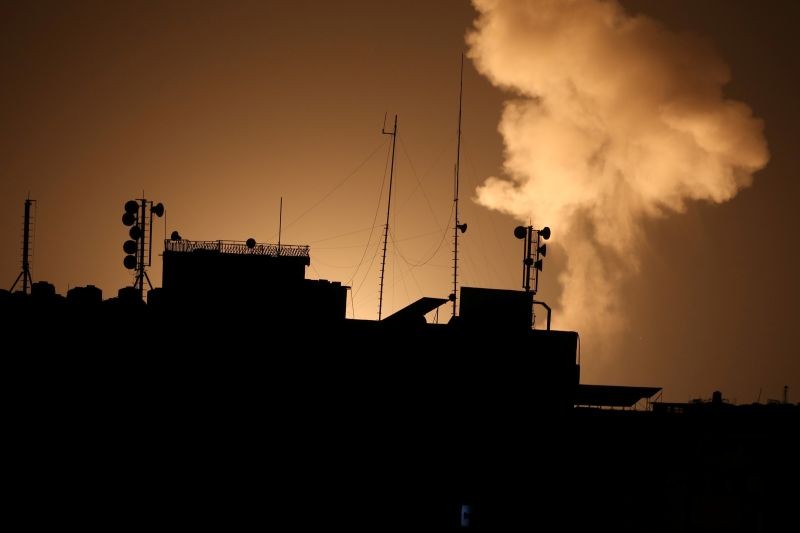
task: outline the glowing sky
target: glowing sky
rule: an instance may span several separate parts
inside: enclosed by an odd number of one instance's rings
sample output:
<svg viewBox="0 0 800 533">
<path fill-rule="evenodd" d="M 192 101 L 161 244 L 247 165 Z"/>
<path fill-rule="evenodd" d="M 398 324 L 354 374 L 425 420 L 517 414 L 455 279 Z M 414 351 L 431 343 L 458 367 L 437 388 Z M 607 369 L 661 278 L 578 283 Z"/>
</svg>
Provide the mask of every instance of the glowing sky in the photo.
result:
<svg viewBox="0 0 800 533">
<path fill-rule="evenodd" d="M 392 232 L 397 243 L 388 250 L 385 315 L 424 295 L 446 297 L 450 289 L 450 232 L 442 239 L 450 213 L 457 109 L 458 59 L 478 12 L 462 1 L 411 1 L 391 6 L 369 1 L 327 2 L 79 2 L 1 3 L 0 18 L 0 280 L 8 289 L 18 273 L 22 204 L 28 192 L 38 203 L 33 279 L 51 281 L 62 294 L 71 286 L 94 283 L 109 297 L 132 279 L 122 265 L 125 230 L 120 221 L 124 201 L 144 194 L 167 207 L 166 227 L 192 239 L 276 240 L 279 196 L 284 196 L 284 242 L 312 245 L 312 276 L 353 284 L 355 316 L 372 319 L 377 311 L 379 227 L 365 249 L 375 215 L 389 145 L 380 131 L 385 113 L 400 115 Z M 622 324 L 611 345 L 601 348 L 600 334 L 583 333 L 583 381 L 664 386 L 666 399 L 684 400 L 720 390 L 740 402 L 779 397 L 785 383 L 796 400 L 800 392 L 800 366 L 794 331 L 800 317 L 797 242 L 800 156 L 795 148 L 800 113 L 794 101 L 798 64 L 794 26 L 799 10 L 794 1 L 669 1 L 626 0 L 627 13 L 646 13 L 674 33 L 688 32 L 703 42 L 729 70 L 730 82 L 722 86 L 723 98 L 745 103 L 762 122 L 771 160 L 746 187 L 720 206 L 686 197 L 683 212 L 636 219 L 636 268 L 618 280 L 612 298 Z M 466 285 L 518 288 L 522 247 L 511 234 L 518 220 L 476 204 L 477 190 L 491 175 L 508 179 L 503 137 L 498 131 L 505 103 L 520 89 L 498 89 L 468 61 L 465 71 L 461 217 L 470 227 L 462 242 L 461 282 Z M 586 243 L 565 239 L 564 221 L 542 220 L 554 233 L 538 296 L 552 303 L 561 301 L 568 254 Z M 151 278 L 160 281 L 160 265 L 153 265 Z"/>
</svg>

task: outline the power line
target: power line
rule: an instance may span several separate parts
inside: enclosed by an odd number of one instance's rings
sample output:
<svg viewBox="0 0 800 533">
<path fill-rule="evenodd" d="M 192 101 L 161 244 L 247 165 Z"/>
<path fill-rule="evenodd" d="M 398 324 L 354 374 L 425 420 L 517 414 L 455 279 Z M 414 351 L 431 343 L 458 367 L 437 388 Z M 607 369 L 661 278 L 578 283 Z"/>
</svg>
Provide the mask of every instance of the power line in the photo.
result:
<svg viewBox="0 0 800 533">
<path fill-rule="evenodd" d="M 436 248 L 433 252 L 428 258 L 421 262 L 415 262 L 408 260 L 400 251 L 399 254 L 405 263 L 414 268 L 424 266 L 434 258 L 439 251 L 446 238 L 449 229 L 450 228 L 446 227 L 442 232 L 442 237 L 439 243 Z M 452 216 L 454 207 L 451 207 L 451 211 L 448 217 L 448 223 Z"/>
<path fill-rule="evenodd" d="M 404 154 L 410 165 L 417 184 L 415 188 L 409 196 L 408 199 L 416 192 L 417 188 L 421 191 L 428 207 L 437 226 L 441 228 L 436 217 L 436 214 L 432 207 L 431 203 L 421 181 L 417 176 L 417 174 L 407 150 L 402 135 L 400 138 L 400 143 Z M 407 199 L 398 209 L 398 211 L 404 207 L 408 201 Z"/>
<path fill-rule="evenodd" d="M 376 227 L 377 218 L 380 208 L 382 196 L 386 181 L 387 173 L 387 169 L 389 161 L 389 153 L 387 152 L 386 162 L 384 166 L 384 174 L 381 183 L 378 200 L 376 204 L 376 208 L 371 227 L 370 234 L 361 257 L 355 270 L 347 282 L 347 285 L 352 285 L 357 273 L 361 266 L 369 248 L 372 236 Z"/>
<path fill-rule="evenodd" d="M 352 171 L 342 180 L 330 190 L 319 200 L 289 223 L 284 226 L 286 228 L 290 227 L 301 219 L 317 207 L 331 196 L 335 192 L 340 188 L 365 165 L 386 142 L 386 140 L 382 140 L 370 154 Z"/>
</svg>

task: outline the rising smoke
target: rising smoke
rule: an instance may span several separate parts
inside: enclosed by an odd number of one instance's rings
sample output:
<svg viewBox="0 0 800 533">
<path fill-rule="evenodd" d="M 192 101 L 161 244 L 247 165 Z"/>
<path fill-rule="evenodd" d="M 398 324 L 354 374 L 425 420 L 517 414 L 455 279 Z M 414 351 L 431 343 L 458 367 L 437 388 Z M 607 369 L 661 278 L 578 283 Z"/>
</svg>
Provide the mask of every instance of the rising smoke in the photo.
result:
<svg viewBox="0 0 800 533">
<path fill-rule="evenodd" d="M 721 204 L 752 182 L 752 174 L 767 163 L 768 154 L 760 120 L 753 116 L 747 104 L 723 98 L 722 87 L 731 79 L 728 68 L 708 43 L 698 37 L 673 33 L 651 18 L 628 15 L 616 0 L 472 0 L 479 14 L 474 30 L 468 34 L 469 54 L 478 69 L 494 84 L 516 94 L 506 104 L 499 127 L 505 143 L 504 178 L 490 177 L 476 190 L 479 204 L 516 216 L 520 221 L 552 226 L 568 257 L 566 271 L 558 278 L 563 288 L 557 326 L 577 329 L 594 340 L 593 347 L 602 351 L 625 326 L 625 316 L 615 305 L 621 282 L 638 269 L 637 250 L 643 243 L 643 220 L 685 210 L 687 201 L 702 200 Z"/>
</svg>

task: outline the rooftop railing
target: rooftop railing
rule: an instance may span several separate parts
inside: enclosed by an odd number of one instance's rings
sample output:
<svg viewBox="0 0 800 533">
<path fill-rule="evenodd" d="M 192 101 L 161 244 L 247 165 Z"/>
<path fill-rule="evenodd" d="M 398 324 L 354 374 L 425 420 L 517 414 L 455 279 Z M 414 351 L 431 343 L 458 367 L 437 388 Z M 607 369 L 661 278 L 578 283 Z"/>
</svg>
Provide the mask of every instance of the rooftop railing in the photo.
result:
<svg viewBox="0 0 800 533">
<path fill-rule="evenodd" d="M 246 241 L 229 241 L 225 240 L 209 241 L 171 240 L 165 240 L 165 251 L 185 253 L 198 252 L 211 252 L 223 254 L 248 255 L 264 255 L 276 257 L 280 256 L 295 257 L 309 257 L 309 245 L 282 245 L 263 243 L 256 243 L 250 247 Z"/>
</svg>

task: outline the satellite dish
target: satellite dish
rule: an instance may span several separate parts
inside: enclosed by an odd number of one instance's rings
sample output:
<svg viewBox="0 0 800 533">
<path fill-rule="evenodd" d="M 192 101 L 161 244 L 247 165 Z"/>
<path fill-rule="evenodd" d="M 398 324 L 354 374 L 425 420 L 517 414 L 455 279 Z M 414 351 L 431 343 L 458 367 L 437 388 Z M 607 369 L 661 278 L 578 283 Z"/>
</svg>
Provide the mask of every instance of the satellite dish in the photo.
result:
<svg viewBox="0 0 800 533">
<path fill-rule="evenodd" d="M 182 239 L 178 231 L 176 230 L 171 233 L 170 238 L 173 241 L 179 241 Z"/>
<path fill-rule="evenodd" d="M 543 267 L 543 263 L 541 259 L 539 260 L 537 260 L 533 265 L 534 268 L 539 271 L 542 271 Z"/>
<path fill-rule="evenodd" d="M 534 263 L 533 259 L 530 257 L 526 257 L 523 261 L 524 264 L 530 266 L 532 266 Z"/>
<path fill-rule="evenodd" d="M 163 203 L 159 203 L 157 204 L 151 208 L 151 213 L 159 217 L 162 217 L 165 211 L 165 209 Z"/>
<path fill-rule="evenodd" d="M 456 298 L 456 297 L 455 293 L 451 293 L 450 295 L 449 293 L 448 299 L 449 301 L 454 302 Z"/>
<path fill-rule="evenodd" d="M 251 249 L 255 248 L 256 244 L 256 242 L 254 238 L 248 238 L 246 242 L 246 244 L 247 248 Z"/>
<path fill-rule="evenodd" d="M 137 260 L 135 256 L 133 255 L 128 255 L 124 258 L 123 263 L 126 268 L 130 270 L 134 270 L 136 268 L 137 264 Z"/>
<path fill-rule="evenodd" d="M 545 240 L 549 239 L 551 235 L 551 231 L 549 227 L 545 227 L 539 231 L 540 236 Z"/>
<path fill-rule="evenodd" d="M 128 254 L 135 254 L 137 251 L 138 247 L 138 243 L 134 240 L 128 240 L 124 242 L 123 247 L 124 252 Z"/>
<path fill-rule="evenodd" d="M 134 240 L 138 240 L 143 237 L 141 228 L 138 226 L 134 226 L 130 228 L 129 234 L 130 238 Z"/>
<path fill-rule="evenodd" d="M 545 245 L 541 245 L 538 249 L 538 254 L 542 256 L 546 256 L 547 250 L 547 248 L 546 243 Z"/>
<path fill-rule="evenodd" d="M 136 214 L 128 212 L 125 212 L 122 217 L 122 221 L 125 226 L 132 226 L 136 221 Z"/>
<path fill-rule="evenodd" d="M 126 213 L 135 214 L 138 212 L 139 208 L 139 203 L 134 200 L 130 200 L 125 203 L 124 208 Z"/>
<path fill-rule="evenodd" d="M 465 233 L 467 229 L 467 224 L 465 223 L 455 226 L 462 232 L 460 233 Z"/>
<path fill-rule="evenodd" d="M 524 239 L 527 235 L 527 228 L 526 228 L 522 226 L 517 226 L 514 230 L 514 236 L 519 239 Z"/>
</svg>

